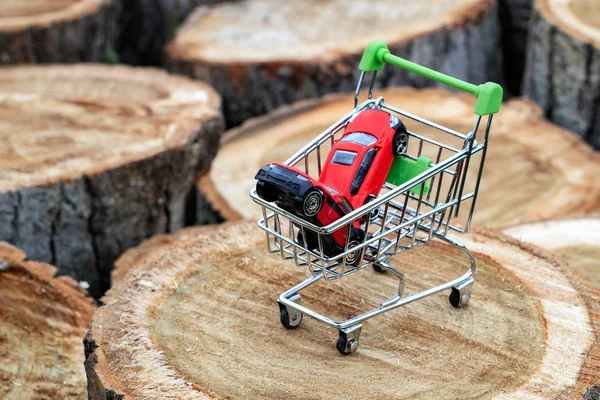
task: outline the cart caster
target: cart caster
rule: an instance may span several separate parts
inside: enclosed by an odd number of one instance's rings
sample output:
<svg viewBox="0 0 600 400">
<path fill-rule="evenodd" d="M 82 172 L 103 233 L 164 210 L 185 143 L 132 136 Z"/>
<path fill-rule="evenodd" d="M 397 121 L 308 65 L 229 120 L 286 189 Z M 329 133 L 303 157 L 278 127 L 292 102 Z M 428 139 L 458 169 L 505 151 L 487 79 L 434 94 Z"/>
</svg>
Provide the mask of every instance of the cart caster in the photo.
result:
<svg viewBox="0 0 600 400">
<path fill-rule="evenodd" d="M 386 272 L 386 269 L 382 267 L 378 264 L 373 264 L 372 266 L 374 271 L 378 273 L 382 273 L 382 274 Z"/>
<path fill-rule="evenodd" d="M 339 337 L 337 341 L 336 346 L 337 350 L 343 355 L 348 355 L 355 352 L 358 348 L 359 344 L 359 338 L 362 327 L 362 323 L 355 326 L 339 330 Z"/>
<path fill-rule="evenodd" d="M 471 297 L 471 293 L 474 282 L 472 278 L 471 278 L 466 281 L 460 284 L 453 287 L 449 296 L 449 301 L 452 306 L 456 308 L 460 308 L 466 306 L 469 302 Z"/>
<path fill-rule="evenodd" d="M 289 309 L 283 304 L 279 303 L 280 313 L 280 320 L 283 326 L 288 329 L 295 329 L 299 326 L 302 321 L 303 314 L 297 310 Z"/>
</svg>

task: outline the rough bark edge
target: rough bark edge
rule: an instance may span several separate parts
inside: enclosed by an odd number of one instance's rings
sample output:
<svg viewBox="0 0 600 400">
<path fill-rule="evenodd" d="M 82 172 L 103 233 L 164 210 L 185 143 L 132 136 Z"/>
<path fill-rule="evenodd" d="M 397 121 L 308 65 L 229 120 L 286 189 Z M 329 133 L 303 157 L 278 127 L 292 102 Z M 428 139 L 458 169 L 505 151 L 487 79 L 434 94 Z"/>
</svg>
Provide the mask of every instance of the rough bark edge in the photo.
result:
<svg viewBox="0 0 600 400">
<path fill-rule="evenodd" d="M 171 43 L 166 48 L 166 68 L 171 71 L 209 82 L 223 97 L 223 107 L 228 127 L 237 126 L 250 117 L 264 114 L 284 104 L 288 104 L 301 99 L 319 97 L 331 92 L 349 92 L 354 90 L 360 72 L 357 67 L 362 54 L 347 54 L 329 62 L 316 61 L 308 63 L 275 60 L 269 63 L 227 64 L 216 65 L 198 60 L 186 60 Z M 462 14 L 453 24 L 441 27 L 436 31 L 388 44 L 392 53 L 468 81 L 478 83 L 500 80 L 501 58 L 498 51 L 499 39 L 499 30 L 496 4 L 490 0 Z M 406 84 L 416 87 L 441 86 L 437 83 L 388 65 L 377 75 L 376 88 Z"/>
<path fill-rule="evenodd" d="M 154 259 L 151 263 L 133 266 L 126 278 L 110 291 L 106 299 L 106 305 L 97 311 L 85 339 L 86 349 L 86 368 L 93 376 L 94 382 L 90 387 L 89 398 L 93 400 L 100 399 L 135 399 L 117 381 L 117 377 L 112 375 L 100 346 L 103 339 L 101 321 L 109 311 L 109 307 L 132 303 L 132 299 L 128 298 L 127 292 L 130 284 L 145 278 L 155 282 L 164 278 L 162 282 L 150 285 L 137 285 L 135 292 L 138 296 L 144 293 L 150 296 L 156 289 L 156 285 L 176 290 L 169 278 L 159 273 L 153 274 L 153 270 L 160 270 L 159 260 Z M 558 258 L 551 253 L 529 244 L 523 243 L 496 230 L 474 229 L 475 233 L 483 237 L 516 246 L 526 253 L 546 261 L 552 269 L 568 274 L 567 280 L 575 282 L 578 288 L 586 289 L 586 294 L 582 296 L 587 307 L 594 306 L 589 301 L 593 301 L 600 292 L 585 277 L 561 264 Z M 252 245 L 254 235 L 249 237 L 250 241 L 240 241 L 240 238 L 248 239 L 247 234 L 251 228 L 258 232 L 252 223 L 233 224 L 229 229 L 220 232 L 214 237 L 194 242 L 202 246 L 194 248 L 196 252 L 208 251 L 212 254 L 224 250 L 229 254 Z M 600 323 L 600 304 L 596 304 L 596 309 L 590 315 L 595 332 L 595 339 L 586 357 L 585 364 L 595 368 L 600 362 L 600 344 L 598 338 Z M 172 373 L 177 373 L 163 360 L 161 352 L 155 351 L 154 364 L 159 364 L 158 369 Z M 165 258 L 186 250 L 185 244 L 193 241 L 186 241 L 162 254 Z M 172 385 L 180 385 L 185 391 L 194 387 L 175 374 L 170 379 L 178 381 Z M 152 308 L 154 311 L 168 295 L 161 292 L 161 297 L 150 304 L 140 307 L 144 309 Z M 563 400 L 572 398 L 572 388 L 567 388 L 556 397 Z M 586 386 L 580 371 L 577 388 L 583 395 L 583 389 L 578 388 Z M 182 266 L 178 271 L 173 271 L 173 276 L 186 272 Z M 210 398 L 203 393 L 193 392 L 201 398 Z M 474 242 L 480 242 L 481 238 L 474 237 Z M 145 346 L 142 351 L 151 349 Z M 592 293 L 588 295 L 587 291 L 591 289 Z M 144 340 L 151 338 L 137 338 Z M 587 391 L 594 391 L 593 387 Z M 176 395 L 172 390 L 171 394 Z"/>
<path fill-rule="evenodd" d="M 594 335 L 594 340 L 587 354 L 574 388 L 565 390 L 557 399 L 573 399 L 574 393 L 579 397 L 586 395 L 584 399 L 593 398 L 599 387 L 598 383 L 600 379 L 600 301 L 600 288 L 596 287 L 587 277 L 577 270 L 569 267 L 556 255 L 548 251 L 532 244 L 520 241 L 513 237 L 499 231 L 476 228 L 473 231 L 481 235 L 491 238 L 495 235 L 505 242 L 517 246 L 521 249 L 547 261 L 564 275 L 583 300 L 588 311 Z"/>
<path fill-rule="evenodd" d="M 580 33 L 571 30 L 563 24 L 559 24 L 544 0 L 536 0 L 532 14 L 523 84 L 524 95 L 541 106 L 546 116 L 554 122 L 578 133 L 597 149 L 600 148 L 600 69 L 600 49 L 589 40 L 585 40 Z"/>
<path fill-rule="evenodd" d="M 18 29 L 0 30 L 0 46 L 3 50 L 0 55 L 0 64 L 45 63 L 62 63 L 107 61 L 113 49 L 118 32 L 118 17 L 120 13 L 121 4 L 119 0 L 103 0 L 94 12 L 54 21 L 49 21 L 44 24 L 35 24 Z"/>
<path fill-rule="evenodd" d="M 499 15 L 501 28 L 503 61 L 503 78 L 506 85 L 507 92 L 513 95 L 520 95 L 525 63 L 526 45 L 529 28 L 529 24 L 533 0 L 499 0 Z"/>
<path fill-rule="evenodd" d="M 226 1 L 238 1 L 236 0 L 179 0 L 175 1 L 153 0 L 130 0 L 123 3 L 120 21 L 121 32 L 118 41 L 118 51 L 121 61 L 133 65 L 152 65 L 157 66 L 161 65 L 163 58 L 163 47 L 173 37 L 174 33 L 196 6 L 214 4 Z"/>
<path fill-rule="evenodd" d="M 90 293 L 98 298 L 110 285 L 110 273 L 113 267 L 113 263 L 124 250 L 137 244 L 156 233 L 172 232 L 183 227 L 185 216 L 185 201 L 188 193 L 193 187 L 197 174 L 211 164 L 218 146 L 218 141 L 224 127 L 221 117 L 214 113 L 200 123 L 198 129 L 190 134 L 187 143 L 182 147 L 167 150 L 151 157 L 101 172 L 93 176 L 85 175 L 70 181 L 59 181 L 54 186 L 26 188 L 0 194 L 0 227 L 5 227 L 6 231 L 0 232 L 2 239 L 16 244 L 27 251 L 32 259 L 49 262 L 57 266 L 60 272 L 74 276 L 78 280 L 86 280 L 90 285 Z M 130 182 L 144 182 L 143 185 L 132 186 Z M 128 220 L 130 224 L 124 225 L 122 220 Z"/>
</svg>

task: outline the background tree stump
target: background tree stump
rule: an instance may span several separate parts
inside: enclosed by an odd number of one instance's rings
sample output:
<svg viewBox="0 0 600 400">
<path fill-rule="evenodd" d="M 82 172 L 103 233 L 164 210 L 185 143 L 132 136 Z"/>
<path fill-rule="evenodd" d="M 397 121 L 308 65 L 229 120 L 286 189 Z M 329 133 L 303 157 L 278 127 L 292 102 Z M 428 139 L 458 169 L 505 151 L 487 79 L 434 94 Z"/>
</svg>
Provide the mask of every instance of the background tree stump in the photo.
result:
<svg viewBox="0 0 600 400">
<path fill-rule="evenodd" d="M 578 218 L 544 221 L 510 227 L 505 230 L 506 233 L 520 240 L 532 243 L 551 251 L 561 257 L 571 266 L 576 267 L 589 277 L 591 281 L 600 287 L 600 217 L 591 217 L 587 218 Z"/>
<path fill-rule="evenodd" d="M 524 81 L 524 94 L 541 106 L 548 118 L 561 125 L 580 134 L 596 147 L 600 148 L 600 3 L 592 0 L 536 0 L 534 7 L 528 45 L 527 64 Z"/>
<path fill-rule="evenodd" d="M 526 47 L 533 0 L 499 0 L 499 13 L 502 36 L 502 49 L 505 90 L 509 93 L 515 95 L 521 95 L 522 82 L 525 64 Z"/>
<path fill-rule="evenodd" d="M 597 178 L 600 174 L 600 156 L 574 134 L 540 119 L 540 109 L 533 104 L 522 100 L 513 100 L 504 104 L 499 114 L 494 119 L 487 158 L 473 223 L 477 225 L 500 226 L 572 214 L 598 212 L 600 208 L 600 188 L 597 184 Z M 253 202 L 248 194 L 255 184 L 254 175 L 263 164 L 285 160 L 318 134 L 351 110 L 353 106 L 352 96 L 332 96 L 322 100 L 300 103 L 246 123 L 242 127 L 232 130 L 225 135 L 221 149 L 211 167 L 210 175 L 199 182 L 199 191 L 219 214 L 226 219 L 246 218 L 255 219 L 262 217 L 260 207 Z M 387 102 L 461 132 L 468 132 L 472 127 L 474 120 L 472 96 L 456 95 L 440 90 L 389 89 L 381 92 Z M 425 135 L 434 135 L 433 130 L 427 130 Z M 410 120 L 405 123 L 411 129 Z M 438 139 L 442 136 L 431 136 Z"/>
<path fill-rule="evenodd" d="M 118 20 L 120 4 L 119 0 L 36 0 L 32 1 L 4 0 L 0 2 L 0 64 L 43 63 L 67 63 L 87 61 L 100 61 L 106 58 L 113 49 L 118 31 Z"/>
<path fill-rule="evenodd" d="M 390 0 L 374 2 L 363 0 L 353 1 L 351 5 L 341 0 L 322 2 L 315 0 L 304 1 L 250 0 L 245 2 L 197 8 L 178 31 L 174 39 L 166 48 L 167 66 L 170 70 L 208 81 L 223 95 L 225 116 L 229 126 L 237 125 L 249 117 L 263 114 L 283 104 L 328 93 L 354 90 L 359 75 L 358 64 L 366 43 L 376 38 L 387 43 L 392 53 L 472 82 L 479 83 L 500 78 L 501 64 L 498 50 L 500 37 L 495 1 L 489 0 L 400 1 Z M 433 84 L 433 82 L 395 67 L 387 67 L 377 78 L 378 86 L 408 84 L 419 87 Z"/>
<path fill-rule="evenodd" d="M 0 69 L 0 142 L 7 144 L 0 149 L 0 239 L 12 243 L 25 250 L 31 259 L 52 263 L 62 272 L 89 283 L 92 295 L 99 296 L 108 288 L 113 261 L 126 249 L 155 234 L 179 229 L 184 225 L 186 197 L 198 173 L 209 165 L 215 153 L 223 126 L 218 95 L 207 85 L 154 70 L 94 65 L 25 67 Z"/>
<path fill-rule="evenodd" d="M 122 62 L 135 65 L 161 65 L 163 58 L 163 48 L 167 41 L 171 39 L 179 26 L 196 6 L 217 3 L 225 0 L 129 0 L 123 3 L 123 10 L 121 20 L 121 36 L 119 42 L 119 53 Z"/>
<path fill-rule="evenodd" d="M 55 277 L 56 269 L 50 265 L 26 260 L 26 255 L 20 250 L 5 243 L 0 243 L 0 360 L 0 398 L 7 400 L 28 400 L 51 399 L 80 400 L 86 399 L 84 361 L 81 340 L 89 326 L 93 309 L 92 302 L 70 277 Z"/>
<path fill-rule="evenodd" d="M 307 317 L 299 329 L 287 332 L 279 323 L 276 295 L 302 279 L 305 274 L 265 251 L 264 233 L 252 222 L 231 226 L 211 236 L 172 242 L 158 257 L 134 266 L 105 296 L 105 305 L 96 312 L 86 340 L 88 385 L 91 400 L 124 394 L 124 399 L 193 398 L 301 398 L 366 397 L 423 398 L 512 398 L 517 397 L 576 398 L 597 379 L 600 361 L 597 334 L 599 318 L 597 303 L 598 289 L 575 271 L 555 262 L 551 255 L 496 233 L 481 231 L 460 238 L 474 251 L 479 263 L 472 302 L 465 309 L 453 309 L 448 303 L 447 294 L 439 294 L 367 321 L 361 336 L 361 349 L 351 357 L 342 357 L 333 347 L 338 332 Z M 359 314 L 394 292 L 397 280 L 366 269 L 339 281 L 322 283 L 302 293 L 304 303 L 337 319 Z M 465 264 L 459 253 L 443 243 L 435 242 L 395 257 L 392 263 L 406 273 L 409 294 L 441 282 L 458 273 L 457 266 Z"/>
</svg>

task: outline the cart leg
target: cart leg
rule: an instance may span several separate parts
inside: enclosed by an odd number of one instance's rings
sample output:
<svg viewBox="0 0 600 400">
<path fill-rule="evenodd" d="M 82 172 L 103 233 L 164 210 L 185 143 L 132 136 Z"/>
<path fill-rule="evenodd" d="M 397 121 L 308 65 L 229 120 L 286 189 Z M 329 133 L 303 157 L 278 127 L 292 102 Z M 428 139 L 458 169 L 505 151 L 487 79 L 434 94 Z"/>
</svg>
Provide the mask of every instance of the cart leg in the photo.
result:
<svg viewBox="0 0 600 400">
<path fill-rule="evenodd" d="M 457 308 L 463 307 L 467 305 L 471 297 L 472 288 L 474 283 L 473 278 L 469 278 L 463 282 L 452 287 L 452 289 L 449 297 L 449 301 L 451 305 Z"/>
<path fill-rule="evenodd" d="M 280 320 L 283 326 L 288 329 L 295 329 L 299 326 L 302 321 L 303 314 L 297 310 L 287 306 L 282 303 L 278 301 L 280 312 Z M 290 298 L 290 301 L 295 302 L 300 299 L 300 295 L 297 294 Z"/>
<path fill-rule="evenodd" d="M 344 355 L 348 355 L 355 352 L 358 348 L 359 344 L 359 339 L 362 327 L 362 323 L 358 324 L 347 328 L 339 329 L 339 337 L 337 342 L 336 347 L 339 352 Z"/>
</svg>

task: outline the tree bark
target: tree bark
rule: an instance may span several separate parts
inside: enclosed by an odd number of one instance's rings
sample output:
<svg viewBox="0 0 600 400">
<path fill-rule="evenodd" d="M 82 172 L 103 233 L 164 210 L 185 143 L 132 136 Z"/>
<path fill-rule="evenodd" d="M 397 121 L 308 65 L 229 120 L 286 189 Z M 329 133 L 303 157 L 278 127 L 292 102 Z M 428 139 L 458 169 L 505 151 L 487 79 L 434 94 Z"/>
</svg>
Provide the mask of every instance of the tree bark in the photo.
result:
<svg viewBox="0 0 600 400">
<path fill-rule="evenodd" d="M 121 20 L 121 33 L 119 41 L 119 54 L 122 62 L 134 65 L 161 65 L 163 60 L 163 47 L 173 36 L 176 30 L 196 6 L 212 4 L 224 1 L 234 1 L 231 0 L 128 0 L 123 3 L 123 10 Z"/>
<path fill-rule="evenodd" d="M 525 66 L 526 51 L 526 47 L 533 0 L 499 0 L 499 13 L 502 37 L 503 71 L 504 82 L 506 91 L 513 95 L 520 95 L 522 86 L 523 75 Z"/>
<path fill-rule="evenodd" d="M 542 107 L 546 116 L 554 122 L 578 133 L 595 147 L 600 149 L 600 23 L 600 7 L 597 2 L 588 2 L 581 0 L 558 1 L 554 0 L 536 0 L 534 7 L 528 45 L 527 64 L 524 81 L 524 94 Z"/>
<path fill-rule="evenodd" d="M 110 51 L 113 51 L 118 30 L 118 19 L 121 3 L 117 0 L 49 0 L 47 1 L 13 1 L 3 2 L 0 20 L 0 64 L 49 63 L 95 62 L 104 60 Z"/>
<path fill-rule="evenodd" d="M 57 277 L 55 268 L 50 265 L 32 261 L 26 261 L 26 255 L 21 250 L 0 241 L 0 328 L 0 398 L 7 400 L 26 400 L 49 399 L 81 400 L 85 398 L 85 371 L 83 367 L 84 355 L 81 349 L 81 342 L 92 318 L 93 304 L 76 282 L 65 276 Z"/>
<path fill-rule="evenodd" d="M 473 224 L 496 227 L 548 218 L 600 211 L 600 187 L 596 184 L 600 171 L 600 156 L 576 135 L 541 119 L 539 108 L 530 102 L 519 100 L 511 100 L 503 105 L 493 124 L 485 167 L 474 216 Z M 277 111 L 261 118 L 254 119 L 224 135 L 220 151 L 212 165 L 210 173 L 198 183 L 199 190 L 212 207 L 226 219 L 246 218 L 257 219 L 262 217 L 261 208 L 251 200 L 248 194 L 255 184 L 253 174 L 262 166 L 271 162 L 284 161 L 337 120 L 353 108 L 353 97 L 336 95 L 320 100 L 301 103 Z M 387 89 L 376 94 L 384 96 L 386 101 L 405 110 L 464 133 L 472 130 L 474 119 L 472 97 L 463 95 L 454 95 L 442 90 Z M 448 140 L 430 131 L 419 131 L 420 126 L 406 120 L 407 127 L 437 140 Z M 467 179 L 471 182 L 477 174 L 470 174 Z"/>
<path fill-rule="evenodd" d="M 251 0 L 240 3 L 197 8 L 166 47 L 167 69 L 210 82 L 223 96 L 225 117 L 229 126 L 238 125 L 247 118 L 263 114 L 281 105 L 307 98 L 314 98 L 327 93 L 354 90 L 359 76 L 358 64 L 366 43 L 375 38 L 387 42 L 392 53 L 476 84 L 501 79 L 501 58 L 498 51 L 500 36 L 495 2 L 491 0 L 465 0 L 404 2 L 388 1 L 375 3 L 364 0 L 354 1 L 351 7 L 341 0 L 326 2 L 314 0 L 301 2 L 265 0 Z M 377 87 L 405 84 L 419 87 L 431 86 L 434 82 L 389 65 L 377 75 Z"/>
<path fill-rule="evenodd" d="M 520 240 L 532 243 L 553 252 L 561 257 L 571 266 L 578 268 L 594 283 L 600 287 L 600 217 L 595 217 L 562 219 L 537 222 L 510 227 L 505 230 L 506 233 Z"/>
<path fill-rule="evenodd" d="M 3 122 L 0 133 L 4 146 L 0 151 L 0 239 L 12 243 L 25 250 L 31 259 L 55 264 L 60 272 L 89 283 L 91 295 L 100 296 L 109 286 L 113 262 L 126 249 L 155 234 L 177 230 L 184 225 L 186 197 L 200 171 L 205 170 L 214 156 L 223 127 L 218 95 L 208 86 L 156 70 L 86 64 L 81 66 L 23 67 L 0 70 L 0 112 Z"/>
<path fill-rule="evenodd" d="M 361 335 L 361 348 L 351 357 L 341 357 L 333 347 L 338 332 L 307 318 L 297 330 L 288 331 L 279 325 L 276 301 L 278 294 L 300 281 L 304 273 L 266 251 L 263 232 L 250 221 L 224 228 L 214 235 L 173 241 L 158 254 L 151 251 L 138 260 L 105 298 L 105 305 L 96 312 L 86 339 L 89 399 L 228 398 L 306 398 L 307 392 L 314 399 L 340 397 L 449 398 L 576 398 L 598 379 L 600 349 L 597 335 L 600 315 L 596 299 L 600 292 L 576 271 L 558 262 L 552 255 L 498 233 L 480 230 L 460 238 L 479 261 L 472 301 L 467 308 L 453 309 L 442 294 L 427 298 L 367 321 Z M 303 292 L 303 303 L 336 319 L 359 314 L 394 292 L 397 280 L 365 269 L 336 282 L 327 282 Z M 409 292 L 413 293 L 456 275 L 465 261 L 457 250 L 436 241 L 392 258 L 392 263 L 406 273 Z"/>
</svg>

